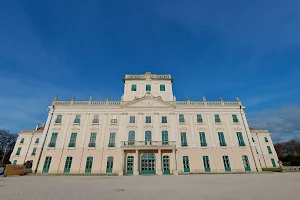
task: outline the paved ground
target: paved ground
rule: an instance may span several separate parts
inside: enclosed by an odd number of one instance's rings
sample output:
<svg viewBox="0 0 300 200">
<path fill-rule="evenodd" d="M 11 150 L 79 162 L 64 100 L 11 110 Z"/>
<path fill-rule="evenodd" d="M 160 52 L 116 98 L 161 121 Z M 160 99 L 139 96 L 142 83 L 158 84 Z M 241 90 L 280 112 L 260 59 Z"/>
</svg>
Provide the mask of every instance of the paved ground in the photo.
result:
<svg viewBox="0 0 300 200">
<path fill-rule="evenodd" d="M 178 199 L 191 200 L 197 199 L 210 200 L 255 200 L 300 200 L 300 173 L 295 173 L 272 173 L 250 174 L 187 175 L 179 176 L 137 176 L 111 177 L 89 176 L 44 176 L 0 177 L 0 199 L 7 200 L 60 200 L 58 199 L 71 200 L 95 199 L 102 200 L 116 200 L 120 199 L 129 200 L 147 200 L 170 199 L 174 200 Z"/>
</svg>

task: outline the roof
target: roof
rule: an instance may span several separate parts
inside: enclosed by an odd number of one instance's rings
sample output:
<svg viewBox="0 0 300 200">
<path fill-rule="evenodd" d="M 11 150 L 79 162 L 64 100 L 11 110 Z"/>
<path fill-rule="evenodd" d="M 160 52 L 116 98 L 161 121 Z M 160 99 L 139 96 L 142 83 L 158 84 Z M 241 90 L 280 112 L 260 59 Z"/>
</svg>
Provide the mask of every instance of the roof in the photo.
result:
<svg viewBox="0 0 300 200">
<path fill-rule="evenodd" d="M 250 127 L 248 128 L 251 130 L 256 130 L 254 128 Z"/>
<path fill-rule="evenodd" d="M 44 130 L 45 126 L 45 124 L 41 125 L 43 126 L 37 128 L 37 130 Z"/>
</svg>

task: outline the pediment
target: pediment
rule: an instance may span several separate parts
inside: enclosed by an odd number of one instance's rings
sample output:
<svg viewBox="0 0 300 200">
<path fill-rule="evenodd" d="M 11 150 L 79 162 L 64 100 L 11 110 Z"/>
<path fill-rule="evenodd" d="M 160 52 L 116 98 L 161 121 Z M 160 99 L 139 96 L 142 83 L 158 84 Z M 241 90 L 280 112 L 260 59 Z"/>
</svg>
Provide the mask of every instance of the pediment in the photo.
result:
<svg viewBox="0 0 300 200">
<path fill-rule="evenodd" d="M 149 93 L 146 94 L 146 95 L 140 98 L 137 98 L 132 101 L 127 103 L 121 106 L 124 108 L 126 107 L 131 108 L 173 108 L 176 106 L 168 102 L 163 101 L 160 96 L 156 97 L 155 97 Z"/>
</svg>

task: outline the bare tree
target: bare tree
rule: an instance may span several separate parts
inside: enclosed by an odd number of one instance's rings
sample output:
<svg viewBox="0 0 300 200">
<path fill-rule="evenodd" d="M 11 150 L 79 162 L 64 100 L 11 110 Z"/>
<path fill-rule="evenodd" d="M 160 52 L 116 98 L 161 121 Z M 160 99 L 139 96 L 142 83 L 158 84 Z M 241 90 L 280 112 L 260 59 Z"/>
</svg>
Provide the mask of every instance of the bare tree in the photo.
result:
<svg viewBox="0 0 300 200">
<path fill-rule="evenodd" d="M 6 153 L 4 159 L 4 164 L 6 164 L 9 160 L 10 155 L 12 152 L 16 142 L 18 135 L 10 132 L 11 131 L 5 130 L 0 130 L 0 161 L 1 163 L 4 153 L 4 152 L 6 148 Z"/>
</svg>

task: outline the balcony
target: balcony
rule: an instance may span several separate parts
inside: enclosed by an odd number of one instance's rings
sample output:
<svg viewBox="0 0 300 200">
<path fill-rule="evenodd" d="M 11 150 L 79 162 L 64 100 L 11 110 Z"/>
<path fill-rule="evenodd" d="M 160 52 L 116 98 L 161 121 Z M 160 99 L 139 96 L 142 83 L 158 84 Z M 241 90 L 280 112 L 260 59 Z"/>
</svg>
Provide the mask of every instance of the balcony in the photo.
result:
<svg viewBox="0 0 300 200">
<path fill-rule="evenodd" d="M 134 149 L 132 150 L 137 149 L 175 149 L 176 145 L 176 142 L 174 141 L 122 141 L 121 144 L 121 148 L 124 149 L 129 149 L 127 150 Z"/>
</svg>

